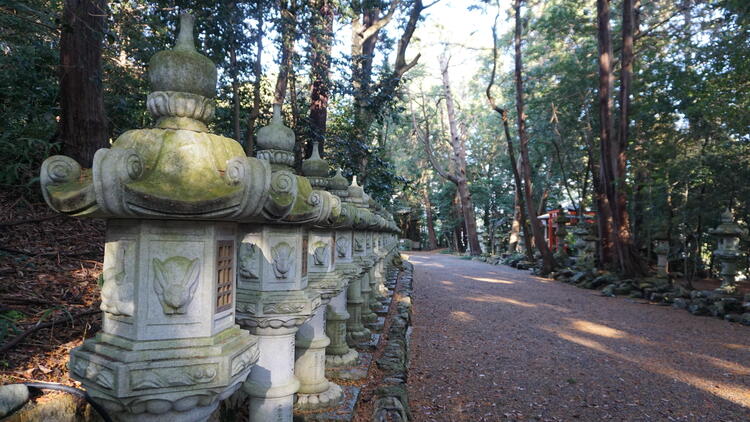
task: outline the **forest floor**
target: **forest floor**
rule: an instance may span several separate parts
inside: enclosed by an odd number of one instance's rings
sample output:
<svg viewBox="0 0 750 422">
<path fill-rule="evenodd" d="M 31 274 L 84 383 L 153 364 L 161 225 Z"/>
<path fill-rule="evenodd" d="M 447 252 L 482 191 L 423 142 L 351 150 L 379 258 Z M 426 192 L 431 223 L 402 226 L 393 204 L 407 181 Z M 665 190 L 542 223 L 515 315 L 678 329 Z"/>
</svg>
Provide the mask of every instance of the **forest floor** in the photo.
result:
<svg viewBox="0 0 750 422">
<path fill-rule="evenodd" d="M 414 282 L 415 298 L 409 384 L 410 402 L 415 421 L 696 421 L 749 421 L 750 414 L 750 328 L 709 317 L 696 317 L 682 310 L 649 304 L 642 300 L 604 297 L 597 291 L 586 290 L 504 266 L 496 266 L 442 254 L 408 251 L 410 261 L 415 265 Z"/>
<path fill-rule="evenodd" d="M 100 329 L 99 292 L 97 281 L 102 270 L 104 235 L 104 222 L 100 220 L 76 219 L 56 214 L 44 203 L 12 198 L 0 193 L 0 384 L 29 381 L 45 381 L 76 385 L 67 375 L 68 352 Z M 14 338 L 27 333 L 26 337 L 14 344 Z"/>
</svg>

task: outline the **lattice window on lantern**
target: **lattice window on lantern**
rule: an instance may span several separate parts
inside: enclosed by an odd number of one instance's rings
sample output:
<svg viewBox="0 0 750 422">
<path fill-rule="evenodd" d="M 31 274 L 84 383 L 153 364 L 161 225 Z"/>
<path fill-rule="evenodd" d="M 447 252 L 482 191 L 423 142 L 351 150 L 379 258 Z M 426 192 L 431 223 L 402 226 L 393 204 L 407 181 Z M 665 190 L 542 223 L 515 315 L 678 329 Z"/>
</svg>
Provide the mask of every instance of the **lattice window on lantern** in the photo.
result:
<svg viewBox="0 0 750 422">
<path fill-rule="evenodd" d="M 217 241 L 217 262 L 216 301 L 216 313 L 221 312 L 231 308 L 234 282 L 233 265 L 234 252 L 233 249 L 233 241 L 229 240 Z"/>
</svg>

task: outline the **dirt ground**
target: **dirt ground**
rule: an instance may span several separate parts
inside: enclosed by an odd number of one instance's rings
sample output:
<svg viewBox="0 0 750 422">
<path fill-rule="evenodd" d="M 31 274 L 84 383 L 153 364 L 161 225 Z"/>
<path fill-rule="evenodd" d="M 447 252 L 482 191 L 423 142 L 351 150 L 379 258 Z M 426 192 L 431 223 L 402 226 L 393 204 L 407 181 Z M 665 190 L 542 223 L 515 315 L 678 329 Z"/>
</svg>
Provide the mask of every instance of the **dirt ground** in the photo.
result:
<svg viewBox="0 0 750 422">
<path fill-rule="evenodd" d="M 529 272 L 462 259 L 447 255 L 417 252 L 407 254 L 415 267 L 415 300 L 409 389 L 412 411 L 416 421 L 736 421 L 750 421 L 750 328 L 713 318 L 693 316 L 685 311 L 622 298 L 603 297 L 596 292 L 532 276 Z"/>
<path fill-rule="evenodd" d="M 75 219 L 56 214 L 43 203 L 8 198 L 0 194 L 0 384 L 24 381 L 45 381 L 76 385 L 68 376 L 67 365 L 69 351 L 82 343 L 83 338 L 88 337 L 99 330 L 100 324 L 98 276 L 101 275 L 104 238 L 104 222 L 100 220 Z M 12 341 L 28 330 L 29 335 L 11 346 Z M 38 323 L 47 328 L 34 330 Z"/>
</svg>

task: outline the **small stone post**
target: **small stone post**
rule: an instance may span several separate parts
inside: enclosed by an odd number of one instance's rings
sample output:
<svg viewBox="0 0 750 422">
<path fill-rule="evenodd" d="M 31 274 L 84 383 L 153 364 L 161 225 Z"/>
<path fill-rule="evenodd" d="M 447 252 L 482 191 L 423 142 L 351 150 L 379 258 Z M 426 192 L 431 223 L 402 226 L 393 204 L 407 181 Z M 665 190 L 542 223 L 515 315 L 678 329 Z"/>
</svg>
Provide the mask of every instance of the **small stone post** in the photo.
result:
<svg viewBox="0 0 750 422">
<path fill-rule="evenodd" d="M 728 294 L 732 294 L 736 293 L 737 288 L 735 279 L 737 271 L 737 262 L 741 256 L 739 249 L 739 242 L 741 238 L 747 235 L 747 232 L 736 223 L 730 210 L 727 208 L 721 216 L 721 224 L 716 228 L 709 232 L 718 239 L 718 246 L 713 255 L 721 262 L 721 268 L 722 284 L 717 290 Z"/>
</svg>

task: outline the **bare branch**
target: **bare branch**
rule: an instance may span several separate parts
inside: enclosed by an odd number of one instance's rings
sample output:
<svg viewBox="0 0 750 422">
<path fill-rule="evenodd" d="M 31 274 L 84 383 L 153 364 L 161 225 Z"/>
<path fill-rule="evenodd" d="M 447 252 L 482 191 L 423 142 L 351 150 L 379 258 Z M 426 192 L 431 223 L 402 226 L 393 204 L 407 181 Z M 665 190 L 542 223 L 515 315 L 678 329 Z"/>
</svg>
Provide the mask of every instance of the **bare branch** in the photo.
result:
<svg viewBox="0 0 750 422">
<path fill-rule="evenodd" d="M 413 101 L 409 98 L 410 113 L 414 130 L 418 138 L 420 138 L 424 146 L 427 157 L 430 163 L 440 176 L 456 184 L 458 183 L 457 177 L 445 170 L 436 159 L 433 153 L 430 139 L 431 135 L 428 118 L 425 114 L 425 130 L 422 129 L 417 122 L 413 108 Z M 423 115 L 424 113 L 424 103 L 423 105 Z"/>
<path fill-rule="evenodd" d="M 395 0 L 390 6 L 386 14 L 381 18 L 377 20 L 370 26 L 361 33 L 361 38 L 365 41 L 373 36 L 390 22 L 395 13 L 400 2 L 399 0 Z"/>
<path fill-rule="evenodd" d="M 408 64 L 407 63 L 405 58 L 406 50 L 416 28 L 420 16 L 425 7 L 423 5 L 422 0 L 416 0 L 410 12 L 409 19 L 402 35 L 398 43 L 394 74 L 398 74 L 402 75 L 409 69 L 415 65 L 419 57 L 419 55 Z"/>
</svg>

